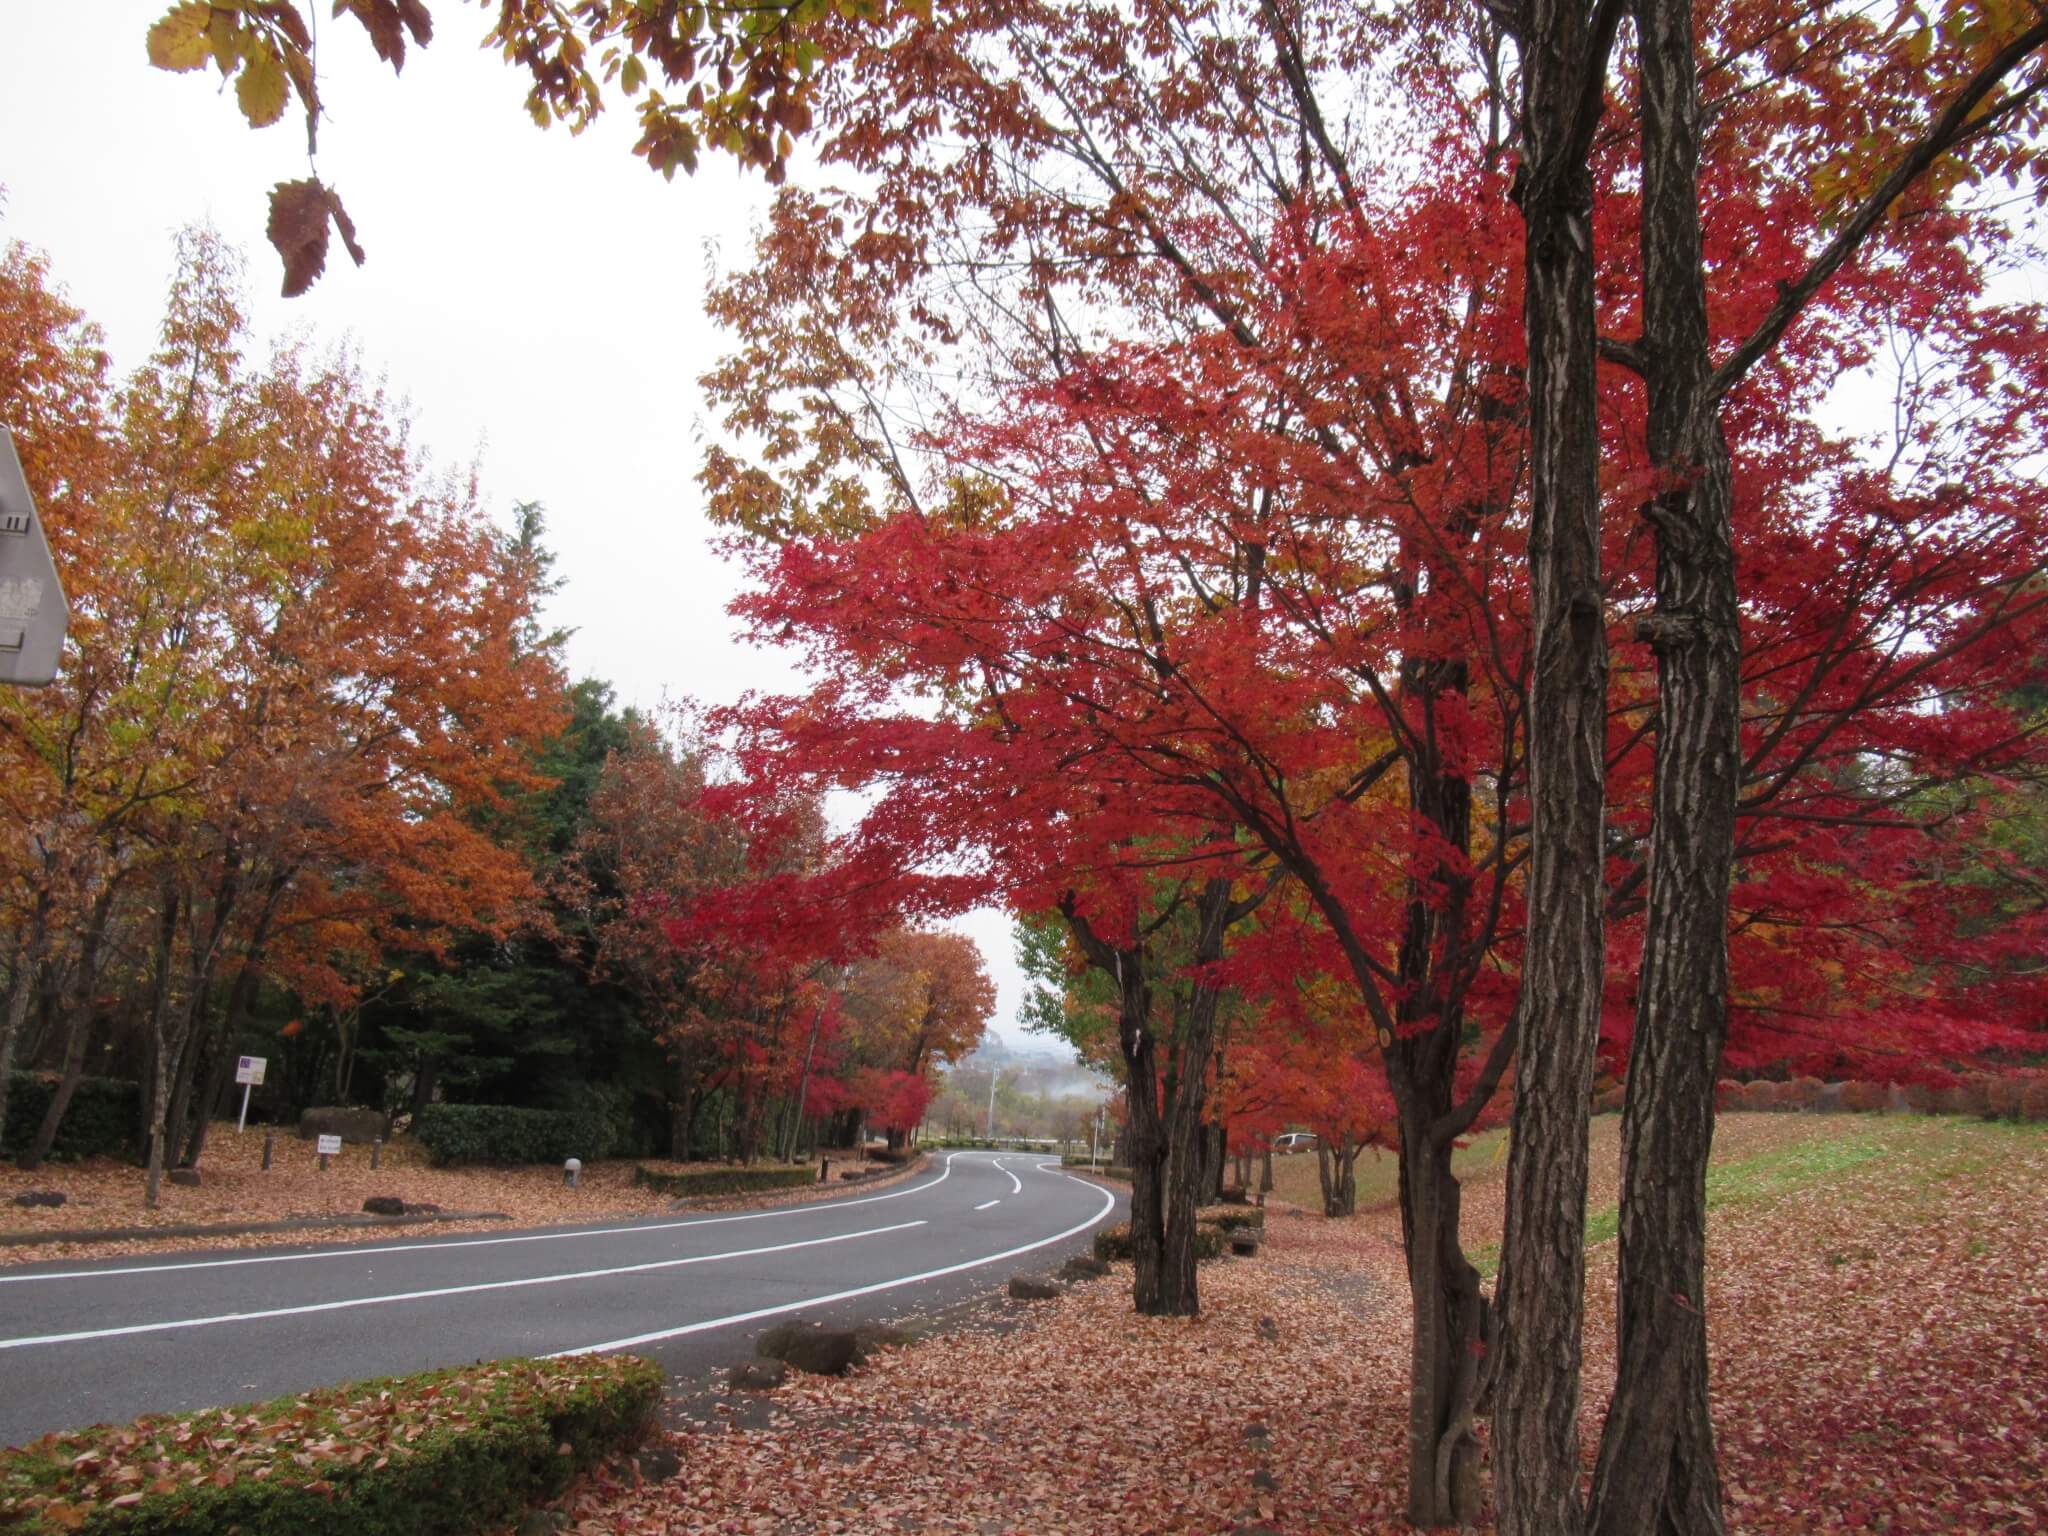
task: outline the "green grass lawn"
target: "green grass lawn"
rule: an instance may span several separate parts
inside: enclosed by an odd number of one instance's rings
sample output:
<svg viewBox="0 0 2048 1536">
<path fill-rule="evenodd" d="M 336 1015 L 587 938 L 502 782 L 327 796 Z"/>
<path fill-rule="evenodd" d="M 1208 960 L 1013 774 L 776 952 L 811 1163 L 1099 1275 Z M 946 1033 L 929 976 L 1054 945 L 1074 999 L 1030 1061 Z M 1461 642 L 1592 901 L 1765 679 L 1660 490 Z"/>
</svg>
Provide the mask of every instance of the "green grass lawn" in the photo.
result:
<svg viewBox="0 0 2048 1536">
<path fill-rule="evenodd" d="M 1774 1144 L 1756 1146 L 1746 1134 L 1717 1135 L 1715 1158 L 1708 1169 L 1706 1199 L 1708 1213 L 1765 1205 L 1820 1188 L 1840 1190 L 1845 1198 L 1882 1199 L 1897 1216 L 1946 1214 L 1948 1189 L 2025 1149 L 2037 1149 L 2048 1141 L 2048 1125 L 1947 1116 L 1852 1115 L 1725 1116 L 1724 1125 L 1763 1120 Z M 1587 1247 L 1593 1249 L 1618 1235 L 1618 1209 L 1611 1199 L 1590 1205 L 1587 1221 Z M 1612 1151 L 1619 1121 L 1610 1115 L 1594 1122 L 1594 1157 Z M 1492 1277 L 1497 1267 L 1498 1243 L 1474 1247 L 1471 1257 L 1483 1276 Z"/>
<path fill-rule="evenodd" d="M 1902 1212 L 1939 1206 L 1946 1189 L 2025 1148 L 2048 1141 L 2048 1125 L 1947 1116 L 1851 1114 L 1837 1115 L 1736 1113 L 1721 1117 L 1706 1198 L 1710 1212 L 1777 1200 L 1817 1186 L 1863 1186 L 1877 1180 Z M 1586 1236 L 1589 1249 L 1612 1240 L 1618 1233 L 1614 1170 L 1618 1155 L 1619 1115 L 1596 1116 L 1591 1126 L 1592 1189 Z M 1504 1129 L 1479 1135 L 1454 1153 L 1453 1166 L 1466 1190 L 1473 1195 L 1505 1179 L 1507 1141 Z M 1275 1198 L 1318 1212 L 1323 1201 L 1313 1151 L 1274 1157 Z M 1367 1150 L 1355 1165 L 1360 1213 L 1391 1204 L 1398 1195 L 1398 1164 L 1392 1153 Z M 1498 1242 L 1473 1242 L 1470 1253 L 1483 1275 L 1492 1276 L 1497 1264 Z"/>
</svg>

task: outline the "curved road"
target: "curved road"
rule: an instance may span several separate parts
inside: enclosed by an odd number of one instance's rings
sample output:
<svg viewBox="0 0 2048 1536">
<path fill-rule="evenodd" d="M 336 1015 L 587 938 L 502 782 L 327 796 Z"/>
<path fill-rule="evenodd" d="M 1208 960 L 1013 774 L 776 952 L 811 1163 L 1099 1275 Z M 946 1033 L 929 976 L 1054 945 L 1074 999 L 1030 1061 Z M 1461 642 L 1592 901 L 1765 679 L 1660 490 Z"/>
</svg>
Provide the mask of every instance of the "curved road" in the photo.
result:
<svg viewBox="0 0 2048 1536">
<path fill-rule="evenodd" d="M 0 1446 L 87 1424 L 257 1399 L 356 1379 L 504 1357 L 629 1348 L 686 1375 L 745 1356 L 752 1333 L 789 1314 L 847 1323 L 951 1304 L 1003 1282 L 1014 1268 L 1042 1268 L 1081 1248 L 1118 1203 L 1115 1194 L 1032 1154 L 954 1153 L 908 1183 L 886 1191 L 776 1209 L 472 1236 L 307 1248 L 224 1251 L 0 1268 Z"/>
</svg>

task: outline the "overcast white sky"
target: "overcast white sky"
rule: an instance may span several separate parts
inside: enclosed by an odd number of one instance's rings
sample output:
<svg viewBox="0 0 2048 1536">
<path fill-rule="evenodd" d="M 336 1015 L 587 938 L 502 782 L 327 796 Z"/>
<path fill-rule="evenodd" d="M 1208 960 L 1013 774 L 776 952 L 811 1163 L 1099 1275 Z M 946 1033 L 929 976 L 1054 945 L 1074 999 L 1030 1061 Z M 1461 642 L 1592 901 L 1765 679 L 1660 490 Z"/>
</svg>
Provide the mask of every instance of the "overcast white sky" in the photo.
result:
<svg viewBox="0 0 2048 1536">
<path fill-rule="evenodd" d="M 316 0 L 324 105 L 318 173 L 344 197 L 370 260 L 357 270 L 335 244 L 325 277 L 301 300 L 278 298 L 279 264 L 262 237 L 270 186 L 308 174 L 301 118 L 252 132 L 214 74 L 171 75 L 148 67 L 144 37 L 168 0 L 80 0 L 35 6 L 8 4 L 0 63 L 0 236 L 43 248 L 74 303 L 104 327 L 117 369 L 133 367 L 153 345 L 176 230 L 208 220 L 249 254 L 252 321 L 260 337 L 303 329 L 323 341 L 353 338 L 367 365 L 412 405 L 417 439 L 443 463 L 480 462 L 489 505 L 502 522 L 514 500 L 543 501 L 564 587 L 552 617 L 575 631 L 567 649 L 572 673 L 609 679 L 622 702 L 650 708 L 669 696 L 728 702 L 749 689 L 789 689 L 798 679 L 785 658 L 738 644 L 725 609 L 737 577 L 712 551 L 693 476 L 708 418 L 695 380 L 721 349 L 701 306 L 707 272 L 744 260 L 765 187 L 715 158 L 694 177 L 665 183 L 630 154 L 631 117 L 619 112 L 574 140 L 562 129 L 538 130 L 524 112 L 522 74 L 478 47 L 489 13 L 468 3 L 436 6 L 441 33 L 394 78 L 353 21 L 332 22 Z M 1013 1024 L 1022 993 L 1004 914 L 983 911 L 964 919 L 1001 991 L 996 1026 L 1012 1044 L 1044 1045 Z"/>
</svg>

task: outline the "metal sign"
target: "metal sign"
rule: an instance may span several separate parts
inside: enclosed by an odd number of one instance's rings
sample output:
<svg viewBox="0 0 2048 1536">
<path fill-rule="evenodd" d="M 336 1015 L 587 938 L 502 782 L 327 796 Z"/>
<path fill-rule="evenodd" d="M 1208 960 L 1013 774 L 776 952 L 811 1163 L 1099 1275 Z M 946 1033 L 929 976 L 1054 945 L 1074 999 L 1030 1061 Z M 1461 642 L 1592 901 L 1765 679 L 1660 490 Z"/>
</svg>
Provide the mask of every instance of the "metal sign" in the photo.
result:
<svg viewBox="0 0 2048 1536">
<path fill-rule="evenodd" d="M 342 1136 L 322 1134 L 317 1137 L 317 1153 L 322 1156 L 338 1154 L 342 1151 Z"/>
<path fill-rule="evenodd" d="M 240 1056 L 238 1060 L 235 1078 L 235 1083 L 243 1085 L 260 1085 L 264 1084 L 267 1058 Z"/>
<path fill-rule="evenodd" d="M 68 607 L 41 523 L 15 451 L 11 431 L 0 425 L 0 683 L 37 687 L 54 681 L 68 624 Z"/>
</svg>

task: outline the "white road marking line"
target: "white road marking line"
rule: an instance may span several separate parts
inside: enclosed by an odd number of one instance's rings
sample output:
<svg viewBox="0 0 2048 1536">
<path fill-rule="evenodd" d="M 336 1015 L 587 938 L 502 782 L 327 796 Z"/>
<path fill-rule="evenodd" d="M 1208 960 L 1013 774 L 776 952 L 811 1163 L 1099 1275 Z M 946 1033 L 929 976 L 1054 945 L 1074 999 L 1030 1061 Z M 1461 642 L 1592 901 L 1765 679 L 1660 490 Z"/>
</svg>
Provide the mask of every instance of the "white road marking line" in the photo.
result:
<svg viewBox="0 0 2048 1536">
<path fill-rule="evenodd" d="M 1001 1160 L 998 1160 L 995 1165 L 1011 1182 L 1013 1186 L 1013 1193 L 1022 1193 L 1022 1183 L 1012 1171 L 1002 1167 Z"/>
<path fill-rule="evenodd" d="M 0 1340 L 0 1350 L 92 1340 L 336 1311 L 392 1303 L 603 1278 L 783 1252 L 901 1231 L 928 1224 L 919 1220 L 859 1232 L 727 1252 L 656 1261 L 571 1273 L 528 1277 L 260 1310 Z"/>
<path fill-rule="evenodd" d="M 1082 1179 L 1071 1180 L 1103 1196 L 1103 1206 L 1087 1220 L 1044 1239 L 971 1260 L 878 1283 L 673 1328 L 558 1352 L 548 1358 L 580 1353 L 606 1352 L 639 1346 L 804 1309 L 823 1306 L 961 1272 L 1011 1258 L 1067 1239 L 1098 1224 L 1114 1207 L 1115 1195 Z"/>
<path fill-rule="evenodd" d="M 827 1210 L 838 1210 L 893 1199 L 935 1188 L 951 1175 L 951 1155 L 938 1178 L 889 1193 L 846 1200 L 828 1200 L 764 1211 L 667 1222 L 647 1222 L 606 1227 L 483 1238 L 453 1237 L 437 1241 L 354 1246 L 313 1253 L 265 1254 L 233 1258 L 20 1274 L 0 1274 L 0 1285 L 244 1266 L 352 1258 L 436 1250 L 448 1250 L 546 1242 L 624 1234 L 652 1233 L 708 1225 L 738 1223 Z M 62 1242 L 61 1233 L 52 1233 L 51 1242 Z"/>
<path fill-rule="evenodd" d="M 973 1208 L 977 1211 L 986 1210 L 1000 1203 L 1000 1197 L 983 1203 Z"/>
</svg>

